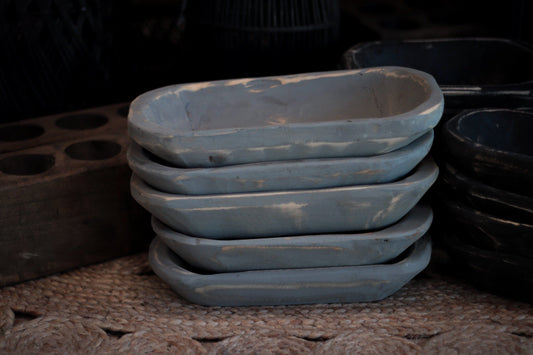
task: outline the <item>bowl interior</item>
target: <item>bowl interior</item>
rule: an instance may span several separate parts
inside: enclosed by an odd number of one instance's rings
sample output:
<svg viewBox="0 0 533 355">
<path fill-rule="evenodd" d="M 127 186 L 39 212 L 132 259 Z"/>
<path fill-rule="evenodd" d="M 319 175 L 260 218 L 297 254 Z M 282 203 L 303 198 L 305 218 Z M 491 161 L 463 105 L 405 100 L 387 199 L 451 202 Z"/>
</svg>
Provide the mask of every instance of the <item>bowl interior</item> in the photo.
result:
<svg viewBox="0 0 533 355">
<path fill-rule="evenodd" d="M 364 71 L 341 71 L 337 72 L 253 79 L 245 79 L 184 85 L 179 86 L 174 90 L 169 90 L 150 102 L 144 113 L 147 118 L 153 122 L 170 129 L 176 129 L 183 126 L 184 119 L 191 131 L 272 126 L 300 123 L 311 123 L 366 118 L 378 118 L 398 115 L 410 111 L 426 101 L 431 96 L 432 86 L 424 77 L 409 70 L 399 68 L 391 69 L 381 68 Z"/>
<path fill-rule="evenodd" d="M 469 115 L 466 115 L 457 121 L 457 132 L 462 136 L 468 140 L 496 150 L 516 153 L 531 156 L 533 155 L 533 139 L 531 139 L 531 132 L 533 132 L 533 115 L 528 113 L 522 112 L 503 110 L 494 110 L 490 111 L 479 111 Z"/>
<path fill-rule="evenodd" d="M 508 41 L 496 40 L 463 39 L 465 40 L 437 41 L 413 41 L 384 43 L 380 42 L 373 43 L 360 47 L 359 51 L 353 54 L 353 58 L 359 67 L 383 66 L 394 65 L 414 68 L 429 73 L 435 77 L 439 85 L 498 85 L 516 83 L 533 80 L 533 51 L 532 51 Z"/>
</svg>

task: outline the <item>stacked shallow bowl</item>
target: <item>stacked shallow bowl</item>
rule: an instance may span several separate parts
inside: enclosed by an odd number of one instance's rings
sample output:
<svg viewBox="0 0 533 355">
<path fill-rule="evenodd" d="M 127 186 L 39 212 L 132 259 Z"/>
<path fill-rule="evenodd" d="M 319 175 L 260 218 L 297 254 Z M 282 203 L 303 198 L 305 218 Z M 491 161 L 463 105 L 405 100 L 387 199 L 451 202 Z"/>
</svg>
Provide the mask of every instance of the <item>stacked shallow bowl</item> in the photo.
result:
<svg viewBox="0 0 533 355">
<path fill-rule="evenodd" d="M 445 112 L 437 131 L 433 152 L 442 172 L 432 203 L 435 209 L 435 226 L 432 231 L 437 247 L 445 245 L 453 260 L 445 256 L 435 264 L 446 271 L 457 271 L 459 276 L 468 276 L 473 282 L 485 289 L 529 300 L 533 299 L 531 251 L 533 216 L 533 150 L 529 136 L 533 128 L 531 111 L 533 106 L 533 47 L 528 43 L 498 38 L 450 38 L 360 43 L 348 50 L 343 57 L 345 68 L 356 69 L 390 65 L 400 65 L 428 72 L 436 78 L 445 98 Z"/>
<path fill-rule="evenodd" d="M 533 68 L 530 64 L 533 60 L 533 48 L 529 43 L 500 38 L 477 38 L 450 38 L 369 42 L 360 43 L 347 50 L 343 57 L 343 67 L 351 69 L 357 69 L 389 65 L 401 66 L 418 69 L 431 74 L 438 82 L 445 98 L 445 112 L 443 122 L 465 109 L 474 109 L 491 107 L 506 108 L 532 107 L 533 103 Z"/>
<path fill-rule="evenodd" d="M 437 178 L 438 168 L 427 156 L 433 140 L 433 129 L 442 115 L 443 95 L 432 76 L 416 70 L 396 67 L 384 67 L 367 70 L 339 71 L 253 79 L 232 80 L 170 86 L 143 94 L 132 103 L 129 115 L 129 132 L 133 142 L 128 155 L 132 170 L 131 191 L 134 198 L 153 215 L 153 228 L 157 235 L 150 249 L 150 262 L 155 272 L 178 293 L 190 301 L 207 305 L 261 305 L 367 301 L 382 299 L 398 290 L 428 264 L 431 252 L 430 240 L 424 236 L 432 221 L 432 209 L 417 203 Z"/>
<path fill-rule="evenodd" d="M 461 113 L 447 122 L 443 129 L 446 157 L 442 175 L 438 226 L 443 235 L 439 239 L 463 268 L 462 273 L 468 275 L 477 285 L 492 291 L 530 301 L 533 300 L 533 143 L 530 136 L 533 129 L 533 113 L 504 109 L 484 109 Z"/>
</svg>

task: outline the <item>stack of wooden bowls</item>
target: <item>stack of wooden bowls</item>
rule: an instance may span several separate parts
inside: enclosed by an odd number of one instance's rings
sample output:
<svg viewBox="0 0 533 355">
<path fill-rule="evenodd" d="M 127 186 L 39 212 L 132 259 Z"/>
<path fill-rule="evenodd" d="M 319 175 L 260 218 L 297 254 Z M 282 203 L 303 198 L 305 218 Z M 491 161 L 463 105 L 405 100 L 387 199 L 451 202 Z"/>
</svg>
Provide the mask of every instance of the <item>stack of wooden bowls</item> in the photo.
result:
<svg viewBox="0 0 533 355">
<path fill-rule="evenodd" d="M 444 121 L 465 109 L 473 109 L 493 107 L 502 108 L 512 108 L 531 107 L 533 103 L 533 68 L 530 64 L 533 60 L 533 47 L 528 43 L 500 38 L 477 38 L 450 38 L 369 42 L 357 44 L 344 53 L 342 66 L 348 69 L 357 69 L 381 66 L 400 66 L 412 68 L 429 73 L 437 80 L 445 98 L 445 108 Z"/>
<path fill-rule="evenodd" d="M 460 276 L 467 276 L 476 284 L 488 290 L 529 300 L 533 299 L 532 272 L 531 254 L 533 221 L 533 148 L 528 136 L 533 127 L 531 111 L 533 107 L 533 48 L 530 44 L 501 38 L 443 38 L 433 39 L 371 42 L 357 44 L 344 53 L 343 62 L 344 68 L 357 69 L 393 65 L 398 65 L 418 69 L 433 75 L 441 87 L 445 100 L 444 116 L 437 128 L 435 142 L 432 152 L 442 172 L 432 203 L 435 210 L 435 218 L 438 222 L 432 230 L 438 248 L 441 241 L 454 258 L 453 262 L 446 256 L 437 259 L 436 266 L 446 272 L 455 269 Z"/>
<path fill-rule="evenodd" d="M 150 261 L 154 271 L 178 293 L 190 301 L 207 305 L 261 305 L 367 301 L 382 299 L 395 292 L 427 266 L 431 252 L 431 243 L 425 235 L 432 221 L 432 209 L 418 203 L 437 178 L 438 168 L 427 156 L 432 144 L 433 131 L 443 112 L 443 95 L 432 76 L 416 70 L 397 67 L 385 67 L 366 70 L 350 70 L 253 79 L 241 79 L 170 86 L 143 94 L 132 103 L 129 115 L 129 132 L 133 142 L 128 157 L 132 170 L 131 191 L 134 198 L 153 215 L 153 227 L 157 236 L 150 249 Z"/>
<path fill-rule="evenodd" d="M 504 109 L 485 109 L 464 112 L 449 120 L 443 128 L 443 135 L 446 155 L 440 186 L 440 203 L 437 227 L 444 234 L 439 239 L 458 263 L 464 267 L 461 271 L 481 287 L 496 292 L 529 300 L 533 298 L 533 141 L 530 136 L 533 131 L 533 113 Z"/>
</svg>

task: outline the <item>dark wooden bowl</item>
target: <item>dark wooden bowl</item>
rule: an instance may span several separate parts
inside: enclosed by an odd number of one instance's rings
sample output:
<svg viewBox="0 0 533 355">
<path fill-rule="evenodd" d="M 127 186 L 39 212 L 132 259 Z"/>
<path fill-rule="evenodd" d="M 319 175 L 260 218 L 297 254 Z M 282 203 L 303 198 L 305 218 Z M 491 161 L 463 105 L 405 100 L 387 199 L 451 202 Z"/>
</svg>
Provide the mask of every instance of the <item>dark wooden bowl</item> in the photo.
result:
<svg viewBox="0 0 533 355">
<path fill-rule="evenodd" d="M 530 224 L 520 223 L 509 220 L 498 218 L 469 207 L 459 202 L 443 198 L 435 214 L 435 219 L 439 225 L 452 226 L 461 237 L 464 242 L 479 248 L 532 258 L 533 254 L 533 225 Z"/>
<path fill-rule="evenodd" d="M 344 53 L 343 64 L 345 68 L 354 69 L 381 66 L 403 66 L 417 69 L 428 73 L 435 77 L 441 88 L 445 97 L 445 110 L 456 112 L 460 109 L 484 107 L 500 107 L 513 108 L 523 106 L 530 106 L 533 101 L 533 49 L 527 44 L 499 38 L 463 38 L 459 39 L 442 39 L 369 42 L 358 44 Z"/>
<path fill-rule="evenodd" d="M 528 197 L 490 186 L 467 176 L 449 164 L 446 163 L 441 165 L 441 172 L 438 186 L 445 194 L 450 193 L 457 200 L 473 208 L 497 217 L 523 223 L 533 223 L 533 198 Z"/>
<path fill-rule="evenodd" d="M 464 112 L 450 119 L 444 126 L 442 132 L 448 161 L 452 162 L 461 170 L 487 184 L 526 196 L 533 196 L 533 140 L 531 136 L 533 129 L 533 113 L 528 112 L 502 109 L 488 109 Z"/>
<path fill-rule="evenodd" d="M 431 235 L 442 245 L 448 253 L 453 264 L 449 265 L 450 269 L 453 269 L 452 273 L 467 279 L 480 289 L 528 302 L 533 302 L 533 259 L 487 250 L 470 245 L 464 241 L 460 232 L 440 228 L 438 233 L 435 232 Z"/>
</svg>

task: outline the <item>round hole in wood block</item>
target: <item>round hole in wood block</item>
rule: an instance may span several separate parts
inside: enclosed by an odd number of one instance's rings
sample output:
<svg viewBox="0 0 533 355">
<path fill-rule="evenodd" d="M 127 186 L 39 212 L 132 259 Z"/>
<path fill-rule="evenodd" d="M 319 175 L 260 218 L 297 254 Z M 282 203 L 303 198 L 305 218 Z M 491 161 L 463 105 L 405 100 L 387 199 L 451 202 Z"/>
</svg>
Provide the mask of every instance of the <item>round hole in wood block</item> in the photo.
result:
<svg viewBox="0 0 533 355">
<path fill-rule="evenodd" d="M 56 120 L 55 124 L 59 127 L 64 129 L 75 130 L 79 130 L 94 129 L 100 127 L 104 125 L 108 122 L 108 118 L 106 116 L 99 114 L 76 114 L 62 117 Z"/>
<path fill-rule="evenodd" d="M 24 154 L 22 155 L 17 155 L 8 157 L 0 160 L 0 171 L 6 174 L 13 175 L 34 175 L 42 173 L 52 168 L 55 162 L 54 156 L 49 154 Z"/>
<path fill-rule="evenodd" d="M 0 128 L 0 141 L 5 141 L 9 142 L 25 140 L 36 138 L 40 136 L 44 133 L 44 129 L 40 126 L 35 124 L 18 124 Z"/>
<path fill-rule="evenodd" d="M 117 109 L 117 113 L 122 117 L 127 118 L 129 111 L 129 109 L 130 105 L 128 104 L 129 105 L 125 105 Z"/>
<path fill-rule="evenodd" d="M 66 154 L 70 157 L 77 160 L 101 160 L 108 159 L 119 154 L 121 150 L 121 146 L 117 143 L 111 141 L 101 140 L 92 140 L 90 141 L 80 142 L 69 145 L 65 150 Z"/>
</svg>

